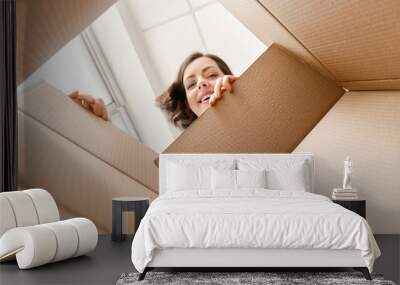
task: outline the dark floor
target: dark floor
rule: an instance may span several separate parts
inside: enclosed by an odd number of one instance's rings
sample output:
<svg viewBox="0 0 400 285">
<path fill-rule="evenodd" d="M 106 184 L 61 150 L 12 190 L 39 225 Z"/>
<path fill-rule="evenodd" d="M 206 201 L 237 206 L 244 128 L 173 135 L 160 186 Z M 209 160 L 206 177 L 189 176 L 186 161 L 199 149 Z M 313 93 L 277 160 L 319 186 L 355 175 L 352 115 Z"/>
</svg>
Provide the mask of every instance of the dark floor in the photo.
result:
<svg viewBox="0 0 400 285">
<path fill-rule="evenodd" d="M 0 264 L 0 285 L 17 284 L 115 284 L 122 273 L 135 271 L 130 258 L 131 244 L 131 239 L 118 243 L 112 242 L 110 236 L 106 235 L 100 235 L 96 250 L 86 256 L 83 256 L 26 270 L 19 270 L 16 262 L 9 262 Z"/>
<path fill-rule="evenodd" d="M 28 270 L 19 270 L 17 266 L 16 262 L 11 262 L 0 264 L 0 285 L 13 284 L 115 284 L 121 273 L 135 271 L 131 262 L 130 255 L 131 238 L 121 243 L 115 243 L 110 240 L 110 236 L 99 236 L 99 242 L 95 251 L 88 255 Z M 400 277 L 400 235 L 375 235 L 376 239 L 382 252 L 382 256 L 376 261 L 374 268 L 374 272 L 383 274 L 385 278 L 393 281 L 398 285 Z"/>
</svg>

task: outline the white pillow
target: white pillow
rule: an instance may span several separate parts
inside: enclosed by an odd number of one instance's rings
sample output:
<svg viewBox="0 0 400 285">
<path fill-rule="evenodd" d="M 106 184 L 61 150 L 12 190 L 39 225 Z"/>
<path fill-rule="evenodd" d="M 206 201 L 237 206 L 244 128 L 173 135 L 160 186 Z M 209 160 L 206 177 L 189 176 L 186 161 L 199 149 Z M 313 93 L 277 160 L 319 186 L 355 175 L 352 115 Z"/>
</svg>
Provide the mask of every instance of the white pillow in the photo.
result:
<svg viewBox="0 0 400 285">
<path fill-rule="evenodd" d="M 267 188 L 267 177 L 266 173 L 267 173 L 265 169 L 261 169 L 263 170 L 236 170 L 237 184 L 237 188 Z"/>
<path fill-rule="evenodd" d="M 235 160 L 209 160 L 183 159 L 181 160 L 168 161 L 166 165 L 167 175 L 166 184 L 167 191 L 199 190 L 211 190 L 211 168 L 220 169 L 235 169 Z"/>
<path fill-rule="evenodd" d="M 305 163 L 295 165 L 291 168 L 285 169 L 279 168 L 268 170 L 268 189 L 281 190 L 305 191 L 308 189 L 307 176 L 306 178 Z"/>
<path fill-rule="evenodd" d="M 195 189 L 202 190 L 210 189 L 210 167 L 201 167 L 195 166 L 189 167 L 179 164 L 171 163 L 169 166 L 168 189 L 172 191 L 178 191 L 191 190 Z"/>
<path fill-rule="evenodd" d="M 267 179 L 265 170 L 230 170 L 218 169 L 212 168 L 211 173 L 211 188 L 214 190 L 224 189 L 237 190 L 243 188 L 266 188 L 267 183 L 266 179 Z"/>
<path fill-rule="evenodd" d="M 275 190 L 307 191 L 311 191 L 310 169 L 307 161 L 301 160 L 266 160 L 260 159 L 248 160 L 240 159 L 238 162 L 238 169 L 241 170 L 267 169 L 267 188 Z"/>
<path fill-rule="evenodd" d="M 232 190 L 236 189 L 236 171 L 234 170 L 224 169 L 220 169 L 212 168 L 211 171 L 211 189 L 213 190 L 224 189 L 228 189 Z"/>
</svg>

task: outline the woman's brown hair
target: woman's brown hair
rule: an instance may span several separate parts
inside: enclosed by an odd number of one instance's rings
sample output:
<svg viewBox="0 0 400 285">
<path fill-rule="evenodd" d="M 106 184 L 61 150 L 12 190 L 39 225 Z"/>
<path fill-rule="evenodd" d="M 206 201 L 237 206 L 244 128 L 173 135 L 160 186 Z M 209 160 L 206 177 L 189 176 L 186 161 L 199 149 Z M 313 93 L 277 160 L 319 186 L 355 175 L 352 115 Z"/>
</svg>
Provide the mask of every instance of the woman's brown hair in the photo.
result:
<svg viewBox="0 0 400 285">
<path fill-rule="evenodd" d="M 215 61 L 218 66 L 225 75 L 233 75 L 230 69 L 228 66 L 222 59 L 215 55 L 211 54 L 204 54 L 199 52 L 195 52 L 186 58 L 181 65 L 178 72 L 177 78 L 164 93 L 156 98 L 157 105 L 164 111 L 168 114 L 168 119 L 176 126 L 185 129 L 198 117 L 190 108 L 187 100 L 186 93 L 183 81 L 183 76 L 186 69 L 189 64 L 195 60 L 201 57 L 207 57 Z"/>
</svg>

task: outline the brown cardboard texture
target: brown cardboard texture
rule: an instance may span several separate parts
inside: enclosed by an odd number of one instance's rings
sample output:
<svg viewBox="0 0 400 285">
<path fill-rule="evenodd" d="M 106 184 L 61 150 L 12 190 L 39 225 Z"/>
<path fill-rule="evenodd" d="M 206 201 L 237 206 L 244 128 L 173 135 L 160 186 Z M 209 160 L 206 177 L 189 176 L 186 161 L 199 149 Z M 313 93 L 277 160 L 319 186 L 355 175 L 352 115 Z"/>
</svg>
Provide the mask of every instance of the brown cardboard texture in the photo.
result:
<svg viewBox="0 0 400 285">
<path fill-rule="evenodd" d="M 102 232 L 111 232 L 111 201 L 112 197 L 129 196 L 149 197 L 152 201 L 158 194 L 158 170 L 152 162 L 158 154 L 153 151 L 113 125 L 94 116 L 74 102 L 60 91 L 43 82 L 18 95 L 18 178 L 20 188 L 44 188 L 50 192 L 61 209 L 73 215 L 86 217 L 92 220 Z"/>
<path fill-rule="evenodd" d="M 81 107 L 60 91 L 43 81 L 19 94 L 18 95 L 18 107 L 19 111 L 45 126 L 91 154 L 154 192 L 158 192 L 158 170 L 152 162 L 158 154 L 145 145 L 139 142 L 134 138 L 116 127 L 109 122 L 101 120 Z"/>
<path fill-rule="evenodd" d="M 296 148 L 294 152 L 307 152 L 312 151 L 316 162 L 314 185 L 317 193 L 330 197 L 332 193 L 332 188 L 340 185 L 343 178 L 343 159 L 350 154 L 353 164 L 352 185 L 358 189 L 358 194 L 367 201 L 367 219 L 375 233 L 400 234 L 400 190 L 399 186 L 400 182 L 399 174 L 400 162 L 400 91 L 352 91 L 346 93 Z"/>
<path fill-rule="evenodd" d="M 377 90 L 400 89 L 400 3 L 396 0 L 374 1 L 375 0 L 355 1 L 340 0 L 334 1 L 298 0 L 264 0 L 256 1 L 222 0 L 223 5 L 227 8 L 261 40 L 268 45 L 274 42 L 283 46 L 305 60 L 322 74 L 329 74 L 344 87 L 350 90 Z M 260 25 L 267 21 L 270 25 Z"/>
<path fill-rule="evenodd" d="M 100 159 L 80 146 L 72 142 L 65 137 L 49 128 L 33 118 L 19 111 L 18 116 L 18 182 L 21 189 L 34 188 L 42 188 L 48 190 L 61 208 L 78 217 L 86 217 L 94 221 L 97 227 L 111 232 L 111 202 L 112 197 L 129 196 L 149 197 L 152 201 L 158 194 L 140 184 L 111 165 Z"/>
<path fill-rule="evenodd" d="M 333 82 L 312 69 L 306 64 L 298 60 L 286 51 L 276 45 L 272 45 L 235 83 L 233 94 L 226 94 L 216 106 L 209 109 L 200 117 L 166 149 L 165 153 L 191 152 L 196 153 L 216 153 L 220 152 L 233 153 L 278 152 L 291 152 L 303 139 L 316 124 L 339 99 L 344 91 Z"/>
</svg>

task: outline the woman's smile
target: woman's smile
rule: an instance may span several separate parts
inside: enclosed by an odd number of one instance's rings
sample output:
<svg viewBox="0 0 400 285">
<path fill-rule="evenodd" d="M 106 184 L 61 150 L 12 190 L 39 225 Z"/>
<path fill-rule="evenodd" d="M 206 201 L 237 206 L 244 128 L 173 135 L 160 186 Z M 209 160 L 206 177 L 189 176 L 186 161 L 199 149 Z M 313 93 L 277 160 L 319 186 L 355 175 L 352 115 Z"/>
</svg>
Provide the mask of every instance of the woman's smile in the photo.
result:
<svg viewBox="0 0 400 285">
<path fill-rule="evenodd" d="M 209 91 L 204 92 L 200 95 L 200 99 L 198 101 L 199 104 L 204 103 L 208 103 L 208 101 L 213 93 L 215 91 L 211 90 Z"/>
</svg>

